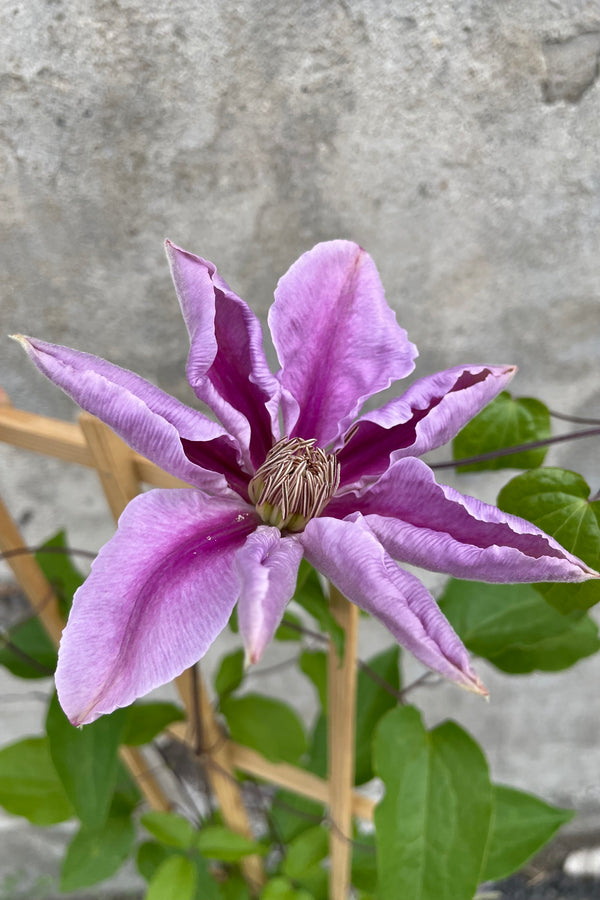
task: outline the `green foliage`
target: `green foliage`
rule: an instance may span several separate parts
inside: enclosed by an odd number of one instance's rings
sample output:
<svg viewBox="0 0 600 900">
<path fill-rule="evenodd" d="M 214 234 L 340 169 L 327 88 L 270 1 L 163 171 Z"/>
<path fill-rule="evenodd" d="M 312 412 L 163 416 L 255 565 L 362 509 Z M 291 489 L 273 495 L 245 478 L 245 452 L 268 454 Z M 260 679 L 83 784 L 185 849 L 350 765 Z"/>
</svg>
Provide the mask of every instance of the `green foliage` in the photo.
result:
<svg viewBox="0 0 600 900">
<path fill-rule="evenodd" d="M 471 900 L 481 879 L 493 807 L 493 793 L 484 756 L 473 740 L 453 722 L 447 722 L 428 732 L 423 726 L 418 712 L 413 706 L 393 709 L 381 721 L 376 733 L 374 747 L 375 770 L 385 784 L 385 796 L 375 810 L 376 839 L 378 854 L 380 900 L 396 900 L 400 897 L 409 897 L 413 900 Z"/>
<path fill-rule="evenodd" d="M 513 674 L 530 672 L 535 670 L 554 671 L 565 669 L 599 649 L 598 627 L 589 616 L 566 618 L 549 606 L 532 586 L 526 584 L 500 585 L 450 579 L 439 601 L 440 607 L 470 651 L 487 659 L 500 669 Z"/>
<path fill-rule="evenodd" d="M 203 856 L 209 859 L 216 859 L 225 862 L 238 862 L 246 856 L 254 854 L 264 855 L 268 850 L 267 846 L 259 844 L 240 835 L 223 826 L 208 826 L 203 828 L 198 832 L 195 846 Z"/>
<path fill-rule="evenodd" d="M 551 806 L 533 795 L 497 784 L 494 788 L 494 813 L 489 843 L 489 851 L 482 880 L 496 880 L 506 877 L 520 868 L 535 853 L 551 839 L 561 825 L 571 820 L 574 815 L 573 811 Z"/>
<path fill-rule="evenodd" d="M 13 628 L 5 636 L 0 636 L 0 665 L 4 665 L 16 677 L 31 679 L 43 678 L 51 676 L 55 670 L 57 654 L 55 649 L 43 626 L 36 617 L 32 617 Z M 8 642 L 16 648 L 12 649 Z"/>
<path fill-rule="evenodd" d="M 127 714 L 120 743 L 131 746 L 139 746 L 150 742 L 170 724 L 175 721 L 181 721 L 185 719 L 185 715 L 182 709 L 173 704 L 166 702 L 158 702 L 140 703 L 136 702 L 127 709 Z"/>
<path fill-rule="evenodd" d="M 600 500 L 590 501 L 589 496 L 591 490 L 581 475 L 558 468 L 545 468 L 520 475 L 510 481 L 499 493 L 498 504 L 501 509 L 529 520 L 552 536 L 566 548 L 596 570 L 600 565 Z M 563 614 L 588 609 L 600 600 L 600 578 L 577 584 L 543 584 L 535 586 L 550 604 Z"/>
<path fill-rule="evenodd" d="M 187 850 L 194 846 L 197 838 L 197 831 L 188 820 L 183 817 L 171 812 L 151 811 L 141 816 L 141 824 L 155 837 L 162 843 L 170 847 Z"/>
<path fill-rule="evenodd" d="M 73 808 L 53 765 L 46 736 L 26 739 L 0 749 L 0 803 L 10 814 L 23 816 L 36 825 L 51 825 L 73 817 Z"/>
<path fill-rule="evenodd" d="M 51 757 L 65 791 L 83 824 L 92 829 L 100 828 L 106 821 L 117 777 L 118 749 L 127 714 L 127 710 L 119 710 L 79 729 L 70 724 L 59 705 L 55 694 L 49 704 L 46 725 Z"/>
<path fill-rule="evenodd" d="M 281 868 L 283 874 L 293 882 L 303 888 L 308 889 L 315 898 L 327 900 L 327 893 L 328 875 L 322 863 L 328 854 L 329 846 L 328 832 L 320 826 L 309 828 L 292 840 L 288 846 L 286 855 Z"/>
<path fill-rule="evenodd" d="M 316 900 L 313 896 L 305 890 L 301 888 L 297 890 L 288 879 L 278 877 L 270 880 L 265 886 L 260 896 L 260 900 Z"/>
<path fill-rule="evenodd" d="M 286 611 L 283 620 L 275 632 L 274 639 L 280 641 L 299 641 L 303 638 L 300 630 L 302 624 L 300 618 L 293 613 Z"/>
<path fill-rule="evenodd" d="M 243 649 L 239 649 L 223 657 L 219 669 L 215 678 L 215 689 L 221 698 L 235 691 L 242 683 L 244 676 L 244 653 Z"/>
<path fill-rule="evenodd" d="M 130 853 L 134 837 L 134 828 L 129 815 L 110 816 L 100 828 L 91 829 L 83 825 L 70 843 L 61 868 L 61 891 L 70 891 L 91 886 L 111 876 L 118 870 Z"/>
<path fill-rule="evenodd" d="M 62 530 L 45 542 L 36 555 L 36 560 L 55 591 L 65 615 L 70 610 L 74 593 L 85 579 L 73 563 L 68 552 L 59 552 L 68 550 L 65 531 Z M 45 548 L 53 552 L 44 552 Z"/>
<path fill-rule="evenodd" d="M 219 900 L 251 900 L 250 892 L 244 880 L 241 876 L 232 875 L 225 881 L 220 883 L 218 889 L 218 896 Z"/>
<path fill-rule="evenodd" d="M 359 785 L 371 780 L 374 775 L 371 762 L 373 734 L 379 721 L 386 712 L 397 705 L 398 700 L 367 672 L 360 668 L 358 675 L 357 690 L 355 744 L 355 783 Z M 367 661 L 367 665 L 379 678 L 388 683 L 393 690 L 399 691 L 399 647 L 396 645 L 378 654 Z M 327 739 L 325 719 L 323 713 L 317 721 L 313 732 L 310 754 L 309 769 L 324 778 L 327 770 Z M 321 698 L 326 698 L 327 672 L 327 662 L 325 653 L 313 653 L 305 652 L 300 659 L 300 667 L 314 683 Z M 327 707 L 322 701 L 325 712 Z"/>
<path fill-rule="evenodd" d="M 548 438 L 551 432 L 548 408 L 538 400 L 530 398 L 513 398 L 509 392 L 502 392 L 462 429 L 453 442 L 453 456 L 455 460 L 476 456 L 493 451 Z M 506 468 L 516 468 L 527 469 L 539 466 L 543 463 L 548 447 L 539 448 L 458 467 L 459 472 L 491 470 Z"/>
<path fill-rule="evenodd" d="M 339 656 L 343 658 L 345 635 L 344 631 L 334 618 L 329 608 L 328 600 L 324 593 L 316 571 L 303 559 L 300 564 L 296 590 L 293 598 L 310 616 L 314 618 L 321 631 L 329 636 L 334 644 Z"/>
<path fill-rule="evenodd" d="M 270 760 L 298 763 L 306 749 L 306 738 L 303 726 L 299 718 L 292 708 L 281 701 L 255 694 L 249 694 L 242 697 L 227 697 L 222 700 L 221 709 L 226 718 L 233 740 L 257 750 Z"/>
<path fill-rule="evenodd" d="M 270 813 L 270 819 L 273 823 L 275 834 L 286 844 L 303 832 L 312 827 L 323 819 L 325 812 L 322 804 L 287 790 L 280 789 L 275 793 Z"/>
<path fill-rule="evenodd" d="M 145 841 L 138 848 L 136 858 L 136 862 L 139 873 L 148 883 L 152 879 L 155 873 L 164 861 L 175 854 L 174 850 L 164 844 L 153 841 Z"/>
<path fill-rule="evenodd" d="M 198 876 L 196 867 L 193 861 L 182 855 L 173 855 L 162 862 L 150 880 L 146 900 L 195 900 Z"/>
</svg>

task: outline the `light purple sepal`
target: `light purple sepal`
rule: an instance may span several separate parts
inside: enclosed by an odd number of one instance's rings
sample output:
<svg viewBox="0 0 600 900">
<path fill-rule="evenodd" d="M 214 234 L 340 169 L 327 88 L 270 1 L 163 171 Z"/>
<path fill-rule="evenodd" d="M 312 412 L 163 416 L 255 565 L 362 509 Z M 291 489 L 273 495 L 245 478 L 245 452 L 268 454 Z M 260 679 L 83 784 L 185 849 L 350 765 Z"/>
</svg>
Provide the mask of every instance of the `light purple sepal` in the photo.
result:
<svg viewBox="0 0 600 900">
<path fill-rule="evenodd" d="M 15 335 L 39 370 L 68 394 L 80 407 L 104 421 L 134 449 L 171 474 L 195 486 L 225 495 L 230 493 L 225 478 L 216 471 L 200 468 L 188 461 L 181 444 L 181 436 L 193 441 L 224 441 L 239 458 L 240 454 L 238 444 L 216 423 L 211 421 L 198 411 L 191 409 L 134 373 L 116 366 L 98 357 L 36 339 Z"/>
<path fill-rule="evenodd" d="M 407 458 L 397 462 L 370 488 L 355 503 L 373 531 L 390 554 L 396 559 L 461 578 L 500 583 L 541 582 L 547 581 L 579 582 L 598 575 L 583 562 L 565 550 L 556 540 L 529 522 L 476 499 L 462 494 L 450 487 L 436 482 L 433 472 L 422 460 Z"/>
<path fill-rule="evenodd" d="M 295 590 L 298 569 L 303 553 L 302 546 L 296 536 L 282 537 L 278 528 L 261 525 L 246 541 L 243 547 L 236 553 L 235 562 L 241 586 L 238 609 L 239 628 L 245 646 L 247 662 L 252 663 L 258 662 L 266 646 L 270 641 L 280 623 L 287 604 Z"/>
<path fill-rule="evenodd" d="M 405 647 L 422 663 L 462 686 L 481 694 L 488 694 L 471 667 L 466 649 L 423 584 L 414 576 L 402 570 L 386 552 L 360 515 L 356 521 L 344 521 L 322 517 L 311 521 L 301 537 L 307 559 L 339 589 L 347 598 L 382 622 L 401 645 Z"/>
<path fill-rule="evenodd" d="M 258 524 L 254 510 L 241 502 L 212 498 L 195 489 L 152 490 L 133 499 L 122 514 L 115 536 L 100 550 L 87 581 L 78 589 L 60 645 L 56 682 L 60 703 L 73 725 L 85 724 L 131 702 L 172 679 L 199 660 L 227 623 L 240 589 L 234 562 L 235 553 Z"/>
<path fill-rule="evenodd" d="M 299 258 L 279 281 L 269 316 L 272 335 L 282 368 L 280 378 L 283 390 L 282 403 L 285 432 L 289 435 L 315 439 L 321 448 L 334 441 L 346 431 L 364 400 L 412 371 L 417 352 L 386 302 L 381 281 L 371 257 L 358 245 L 349 241 L 338 240 L 319 244 Z"/>
<path fill-rule="evenodd" d="M 234 293 L 218 274 L 213 264 L 167 241 L 166 249 L 176 290 L 190 337 L 190 350 L 187 366 L 188 379 L 197 396 L 211 408 L 229 432 L 237 438 L 244 453 L 247 471 L 251 472 L 262 463 L 278 434 L 278 404 L 280 389 L 278 381 L 271 373 L 264 353 L 260 323 L 246 303 Z"/>
<path fill-rule="evenodd" d="M 341 467 L 341 485 L 360 489 L 382 473 L 396 460 L 408 456 L 419 456 L 448 442 L 479 412 L 506 387 L 516 371 L 514 366 L 477 366 L 455 367 L 420 379 L 413 383 L 401 397 L 394 399 L 379 409 L 361 416 L 346 445 L 340 450 L 338 457 Z"/>
</svg>

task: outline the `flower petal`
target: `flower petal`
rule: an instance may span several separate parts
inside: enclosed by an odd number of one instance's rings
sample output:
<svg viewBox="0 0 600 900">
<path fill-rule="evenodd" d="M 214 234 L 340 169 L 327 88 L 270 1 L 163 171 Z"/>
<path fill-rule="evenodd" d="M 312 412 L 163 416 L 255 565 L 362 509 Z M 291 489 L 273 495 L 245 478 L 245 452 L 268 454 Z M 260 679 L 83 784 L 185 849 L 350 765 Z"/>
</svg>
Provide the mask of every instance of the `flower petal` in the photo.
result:
<svg viewBox="0 0 600 900">
<path fill-rule="evenodd" d="M 565 550 L 558 542 L 531 523 L 436 482 L 433 473 L 425 463 L 418 459 L 408 458 L 397 462 L 353 504 L 365 516 L 369 526 L 389 553 L 396 559 L 461 578 L 497 583 L 542 582 L 581 582 L 598 575 L 586 564 Z"/>
<path fill-rule="evenodd" d="M 385 551 L 360 515 L 355 522 L 343 521 L 323 517 L 311 521 L 300 538 L 304 546 L 306 558 L 340 590 L 347 598 L 382 622 L 401 645 L 407 648 L 422 663 L 462 686 L 481 694 L 488 694 L 470 665 L 468 654 L 462 643 L 423 584 L 414 576 L 402 570 Z"/>
<path fill-rule="evenodd" d="M 133 499 L 120 518 L 117 534 L 99 551 L 90 575 L 76 594 L 60 647 L 56 680 L 60 703 L 73 724 L 84 724 L 131 702 L 156 687 L 168 682 L 197 661 L 205 652 L 227 622 L 238 595 L 239 583 L 234 564 L 235 553 L 258 522 L 253 510 L 240 502 L 211 498 L 196 489 L 154 490 Z"/>
<path fill-rule="evenodd" d="M 253 472 L 264 460 L 273 443 L 273 436 L 278 437 L 278 404 L 280 388 L 277 379 L 270 372 L 263 349 L 260 323 L 244 301 L 238 297 L 220 277 L 212 263 L 181 249 L 167 240 L 166 249 L 176 290 L 190 337 L 191 343 L 187 366 L 188 379 L 197 396 L 209 405 L 229 432 L 237 438 L 247 455 L 248 470 Z"/>
<path fill-rule="evenodd" d="M 283 390 L 282 402 L 286 434 L 316 439 L 319 446 L 325 446 L 345 432 L 364 400 L 412 371 L 417 351 L 395 319 L 395 315 L 387 304 L 377 270 L 370 256 L 354 242 L 338 240 L 319 244 L 299 258 L 279 281 L 268 319 L 282 368 L 280 378 Z"/>
<path fill-rule="evenodd" d="M 235 561 L 241 586 L 238 609 L 239 626 L 246 651 L 246 657 L 250 663 L 258 662 L 266 646 L 270 641 L 282 619 L 285 608 L 295 589 L 298 569 L 303 553 L 302 546 L 296 537 L 282 537 L 278 528 L 262 526 L 249 536 L 245 544 L 236 554 Z"/>
<path fill-rule="evenodd" d="M 209 441 L 219 438 L 231 444 L 235 443 L 218 424 L 211 421 L 198 411 L 191 409 L 139 376 L 95 356 L 21 335 L 15 335 L 39 370 L 62 389 L 85 410 L 101 419 L 126 441 L 130 446 L 165 470 L 189 483 L 216 493 L 230 493 L 220 470 L 202 469 L 188 461 L 181 444 L 180 434 L 192 440 Z M 234 444 L 235 450 L 239 457 L 239 448 Z"/>
<path fill-rule="evenodd" d="M 402 396 L 391 401 L 378 410 L 366 413 L 359 419 L 348 443 L 340 450 L 338 457 L 341 467 L 341 485 L 350 485 L 360 488 L 383 472 L 397 459 L 408 456 L 417 456 L 444 444 L 454 437 L 464 425 L 505 388 L 516 371 L 514 366 L 478 366 L 455 367 L 417 380 Z"/>
</svg>

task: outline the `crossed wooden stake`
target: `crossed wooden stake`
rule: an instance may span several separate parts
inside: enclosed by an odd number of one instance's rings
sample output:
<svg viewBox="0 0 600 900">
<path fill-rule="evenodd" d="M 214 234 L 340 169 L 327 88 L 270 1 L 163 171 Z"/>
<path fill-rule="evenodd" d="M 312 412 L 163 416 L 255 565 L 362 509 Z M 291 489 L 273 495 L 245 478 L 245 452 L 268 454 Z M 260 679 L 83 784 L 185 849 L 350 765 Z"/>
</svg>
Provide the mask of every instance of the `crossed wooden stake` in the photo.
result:
<svg viewBox="0 0 600 900">
<path fill-rule="evenodd" d="M 353 816 L 372 821 L 374 802 L 354 791 L 354 739 L 356 696 L 358 610 L 331 585 L 330 600 L 331 611 L 345 632 L 345 653 L 342 661 L 330 641 L 328 657 L 328 779 L 323 779 L 293 765 L 270 762 L 254 750 L 230 741 L 217 719 L 197 666 L 185 672 L 175 680 L 187 714 L 187 721 L 169 727 L 170 734 L 190 746 L 198 754 L 204 765 L 227 827 L 251 839 L 252 831 L 235 770 L 328 805 L 330 825 L 330 900 L 347 900 L 350 883 Z M 13 446 L 95 469 L 115 521 L 144 483 L 163 488 L 187 486 L 131 450 L 108 426 L 84 412 L 75 425 L 13 408 L 0 391 L 0 440 Z M 24 552 L 6 558 L 15 576 L 52 640 L 58 645 L 64 624 L 52 589 L 32 554 Z M 121 746 L 120 755 L 152 809 L 167 811 L 173 805 L 139 748 Z M 25 542 L 4 504 L 0 501 L 0 551 L 26 550 Z M 251 855 L 242 861 L 242 871 L 253 893 L 258 893 L 266 877 L 261 859 Z"/>
</svg>

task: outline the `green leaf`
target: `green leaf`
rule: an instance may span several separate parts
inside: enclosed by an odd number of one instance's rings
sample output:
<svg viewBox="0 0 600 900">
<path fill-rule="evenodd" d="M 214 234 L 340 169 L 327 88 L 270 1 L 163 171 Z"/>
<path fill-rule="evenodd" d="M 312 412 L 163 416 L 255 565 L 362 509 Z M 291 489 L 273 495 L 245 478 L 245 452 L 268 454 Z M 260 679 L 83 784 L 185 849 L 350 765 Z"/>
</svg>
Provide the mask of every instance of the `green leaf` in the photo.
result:
<svg viewBox="0 0 600 900">
<path fill-rule="evenodd" d="M 281 701 L 255 694 L 249 694 L 242 697 L 227 697 L 222 700 L 221 709 L 226 718 L 233 740 L 257 750 L 270 760 L 297 763 L 306 750 L 306 738 L 301 721 L 291 707 Z"/>
<path fill-rule="evenodd" d="M 374 834 L 359 833 L 355 833 L 356 842 L 353 848 L 352 861 L 352 886 L 364 892 L 374 892 L 377 884 L 377 873 L 375 839 Z"/>
<path fill-rule="evenodd" d="M 263 855 L 268 851 L 267 847 L 230 830 L 223 826 L 208 826 L 201 829 L 197 834 L 196 847 L 201 854 L 210 859 L 215 859 L 225 862 L 237 862 L 249 855 L 258 854 Z"/>
<path fill-rule="evenodd" d="M 321 631 L 329 635 L 340 657 L 343 658 L 344 649 L 345 633 L 330 611 L 328 600 L 323 591 L 317 573 L 306 561 L 302 560 L 300 564 L 297 586 L 293 599 L 310 615 L 315 619 Z"/>
<path fill-rule="evenodd" d="M 280 789 L 274 795 L 270 812 L 270 818 L 273 823 L 275 832 L 285 844 L 289 843 L 297 836 L 323 819 L 324 815 L 324 805 L 292 792 Z"/>
<path fill-rule="evenodd" d="M 173 855 L 161 864 L 151 879 L 145 900 L 194 900 L 197 883 L 197 871 L 193 861 L 181 855 Z"/>
<path fill-rule="evenodd" d="M 357 785 L 365 783 L 373 778 L 371 759 L 373 734 L 379 721 L 386 712 L 396 706 L 399 700 L 386 690 L 367 672 L 361 668 L 358 673 L 357 690 L 355 744 L 355 781 Z M 399 691 L 399 647 L 396 645 L 367 660 L 367 664 L 374 673 L 389 684 L 392 689 Z M 327 770 L 327 732 L 325 720 L 323 716 L 318 719 L 313 731 L 309 765 L 310 770 L 324 778 Z M 306 653 L 301 655 L 300 666 L 315 684 L 321 696 L 326 696 L 327 663 L 325 654 Z"/>
<path fill-rule="evenodd" d="M 328 833 L 323 827 L 317 826 L 304 831 L 289 844 L 285 858 L 282 865 L 282 873 L 300 886 L 308 889 L 316 896 L 327 896 L 327 890 L 328 874 L 321 864 L 328 854 L 329 848 L 329 842 Z"/>
<path fill-rule="evenodd" d="M 376 682 L 368 673 L 361 669 L 357 681 L 356 729 L 355 748 L 356 757 L 355 770 L 355 783 L 359 785 L 371 780 L 374 775 L 371 762 L 373 737 L 377 725 L 384 714 L 398 704 L 398 700 Z M 400 687 L 399 676 L 399 662 L 400 648 L 395 645 L 366 661 L 368 666 L 394 689 L 398 691 Z"/>
<path fill-rule="evenodd" d="M 575 812 L 551 806 L 534 795 L 499 785 L 494 785 L 495 809 L 489 843 L 489 852 L 482 881 L 489 881 L 502 879 L 521 868 L 535 853 L 549 841 L 561 826 L 572 819 Z"/>
<path fill-rule="evenodd" d="M 181 708 L 171 703 L 165 702 L 153 702 L 149 703 L 135 703 L 127 709 L 127 714 L 123 732 L 121 738 L 121 743 L 130 746 L 142 745 L 150 742 L 170 724 L 175 721 L 181 721 L 185 719 L 185 715 Z"/>
<path fill-rule="evenodd" d="M 376 808 L 374 816 L 378 857 L 380 900 L 396 900 L 400 897 L 409 897 L 413 900 L 471 900 L 480 881 L 492 813 L 493 795 L 486 762 L 480 749 L 469 735 L 452 722 L 446 722 L 429 732 L 423 727 L 418 711 L 411 707 L 400 707 L 391 711 L 381 720 L 375 736 L 374 749 L 375 770 L 385 784 L 385 797 Z"/>
<path fill-rule="evenodd" d="M 141 816 L 141 823 L 153 836 L 166 845 L 180 849 L 187 850 L 193 846 L 196 840 L 198 832 L 187 819 L 174 813 L 157 811 L 151 811 Z"/>
<path fill-rule="evenodd" d="M 0 636 L 0 664 L 5 666 L 11 673 L 17 677 L 32 679 L 48 677 L 52 675 L 56 666 L 56 651 L 42 624 L 37 617 L 33 616 L 27 620 L 13 628 L 5 636 Z M 5 644 L 9 641 L 16 648 L 16 652 Z"/>
<path fill-rule="evenodd" d="M 82 826 L 69 845 L 61 869 L 61 891 L 70 891 L 91 886 L 113 875 L 120 867 L 128 856 L 134 839 L 134 828 L 129 816 L 109 817 L 100 829 L 92 829 Z"/>
<path fill-rule="evenodd" d="M 233 692 L 239 687 L 243 680 L 244 676 L 244 653 L 243 649 L 239 649 L 223 657 L 217 674 L 215 678 L 215 688 L 218 694 L 221 698 Z"/>
<path fill-rule="evenodd" d="M 164 844 L 151 841 L 146 841 L 138 847 L 136 862 L 139 873 L 146 881 L 150 881 L 161 864 L 167 859 L 176 854 L 175 851 Z"/>
<path fill-rule="evenodd" d="M 314 900 L 313 896 L 303 889 L 296 890 L 288 879 L 278 877 L 268 881 L 263 890 L 260 896 L 260 900 Z"/>
<path fill-rule="evenodd" d="M 450 579 L 439 601 L 440 608 L 471 652 L 487 659 L 503 671 L 515 674 L 535 671 L 556 671 L 567 668 L 582 658 L 591 655 L 599 649 L 598 627 L 590 617 L 567 618 L 549 606 L 532 586 L 526 584 L 500 585 Z"/>
<path fill-rule="evenodd" d="M 53 765 L 46 737 L 26 739 L 0 749 L 0 803 L 10 814 L 23 816 L 36 825 L 44 826 L 61 822 L 72 817 L 74 811 Z"/>
<path fill-rule="evenodd" d="M 324 713 L 327 711 L 327 655 L 321 651 L 307 651 L 301 653 L 299 659 L 299 665 L 301 670 L 311 681 L 316 688 L 321 707 Z"/>
<path fill-rule="evenodd" d="M 309 758 L 306 765 L 307 769 L 316 775 L 323 778 L 327 777 L 328 762 L 327 747 L 327 721 L 325 713 L 321 713 L 318 717 L 313 727 L 310 744 L 309 753 Z"/>
<path fill-rule="evenodd" d="M 302 622 L 298 616 L 288 611 L 287 610 L 280 625 L 275 632 L 274 639 L 280 641 L 300 641 L 302 638 L 302 632 L 297 630 L 302 627 Z"/>
<path fill-rule="evenodd" d="M 98 828 L 103 825 L 107 818 L 116 781 L 118 761 L 118 749 L 127 713 L 121 709 L 79 729 L 71 725 L 62 711 L 55 693 L 50 703 L 47 716 L 46 726 L 52 760 L 69 798 L 83 824 L 91 828 Z"/>
<path fill-rule="evenodd" d="M 218 887 L 218 896 L 219 900 L 250 900 L 250 893 L 247 885 L 242 877 L 236 875 L 232 875 L 225 881 L 220 883 Z"/>
<path fill-rule="evenodd" d="M 65 614 L 70 610 L 74 593 L 85 579 L 72 562 L 68 553 L 59 551 L 68 549 L 65 530 L 61 530 L 42 545 L 53 552 L 45 552 L 41 548 L 36 555 L 36 560 L 56 593 L 61 604 L 62 609 Z"/>
<path fill-rule="evenodd" d="M 538 400 L 531 398 L 513 398 L 509 392 L 502 392 L 463 428 L 453 441 L 453 456 L 455 460 L 466 458 L 550 437 L 550 417 L 547 407 Z M 547 446 L 535 449 L 458 467 L 459 472 L 520 468 L 527 469 L 539 466 L 543 463 L 547 450 Z"/>
<path fill-rule="evenodd" d="M 600 500 L 589 501 L 590 488 L 581 475 L 567 470 L 549 467 L 525 473 L 511 480 L 499 493 L 498 504 L 501 509 L 529 520 L 552 536 L 566 549 L 597 570 L 600 564 Z M 600 578 L 576 584 L 540 584 L 535 587 L 555 609 L 564 614 L 577 610 L 586 610 L 600 600 Z"/>
</svg>

